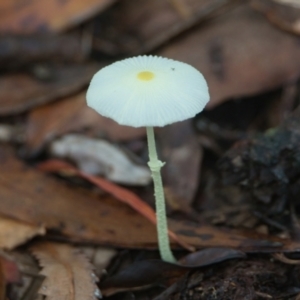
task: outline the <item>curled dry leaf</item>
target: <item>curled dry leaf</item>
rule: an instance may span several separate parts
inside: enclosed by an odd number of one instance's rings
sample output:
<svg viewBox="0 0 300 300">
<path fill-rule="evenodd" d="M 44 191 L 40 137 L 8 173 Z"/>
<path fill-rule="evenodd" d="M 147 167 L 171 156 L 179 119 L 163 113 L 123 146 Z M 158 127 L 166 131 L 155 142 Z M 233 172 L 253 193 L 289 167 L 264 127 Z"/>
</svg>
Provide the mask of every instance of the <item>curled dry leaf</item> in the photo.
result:
<svg viewBox="0 0 300 300">
<path fill-rule="evenodd" d="M 38 226 L 31 224 L 15 220 L 2 216 L 0 216 L 0 248 L 5 249 L 12 249 L 16 247 L 21 245 L 32 238 L 39 235 L 44 235 L 46 231 L 43 226 Z"/>
<path fill-rule="evenodd" d="M 47 300 L 95 300 L 101 297 L 101 294 L 96 284 L 97 279 L 94 273 L 92 266 L 84 255 L 74 248 L 68 245 L 48 242 L 42 242 L 34 245 L 31 250 L 38 260 L 42 268 L 41 275 L 45 276 L 45 279 L 39 291 L 40 294 L 45 295 Z"/>
<path fill-rule="evenodd" d="M 78 0 L 68 0 L 64 1 L 54 0 L 46 0 L 42 1 L 36 0 L 28 0 L 22 1 L 22 6 L 18 0 L 3 0 L 0 5 L 1 16 L 0 23 L 0 32 L 6 32 L 22 34 L 41 32 L 58 32 L 71 27 L 76 26 L 88 18 L 98 13 L 114 2 L 114 0 L 88 0 L 84 1 Z"/>
<path fill-rule="evenodd" d="M 29 114 L 28 121 L 25 128 L 26 134 L 26 147 L 25 151 L 27 156 L 32 156 L 40 151 L 45 144 L 54 138 L 72 131 L 80 131 L 85 128 L 88 128 L 91 132 L 109 139 L 113 141 L 124 141 L 145 136 L 145 128 L 135 128 L 126 126 L 122 126 L 110 119 L 101 116 L 86 105 L 85 92 L 79 94 L 32 110 Z"/>
<path fill-rule="evenodd" d="M 122 149 L 104 140 L 99 140 L 87 137 L 83 135 L 75 134 L 64 135 L 61 139 L 52 142 L 50 146 L 50 152 L 52 156 L 60 158 L 66 158 L 75 161 L 81 171 L 94 175 L 101 175 L 114 182 L 130 185 L 139 185 L 141 186 L 150 184 L 151 178 L 149 168 L 145 166 L 136 164 L 132 161 L 129 158 Z"/>
</svg>

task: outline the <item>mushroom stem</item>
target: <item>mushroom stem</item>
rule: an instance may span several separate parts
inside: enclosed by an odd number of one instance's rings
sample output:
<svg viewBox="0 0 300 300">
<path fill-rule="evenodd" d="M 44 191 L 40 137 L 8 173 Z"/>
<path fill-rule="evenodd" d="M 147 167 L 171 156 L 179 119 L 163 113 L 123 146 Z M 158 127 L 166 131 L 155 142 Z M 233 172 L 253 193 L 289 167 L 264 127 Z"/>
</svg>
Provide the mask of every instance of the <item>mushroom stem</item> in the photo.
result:
<svg viewBox="0 0 300 300">
<path fill-rule="evenodd" d="M 166 207 L 163 188 L 162 181 L 161 173 L 160 171 L 164 163 L 158 160 L 155 141 L 154 132 L 153 127 L 146 127 L 147 133 L 148 144 L 149 154 L 149 160 L 148 165 L 151 171 L 154 185 L 154 192 L 156 207 L 157 230 L 158 238 L 158 244 L 160 253 L 162 260 L 169 262 L 176 262 L 176 259 L 174 257 L 170 248 L 170 243 L 168 233 L 168 229 L 166 213 Z"/>
</svg>

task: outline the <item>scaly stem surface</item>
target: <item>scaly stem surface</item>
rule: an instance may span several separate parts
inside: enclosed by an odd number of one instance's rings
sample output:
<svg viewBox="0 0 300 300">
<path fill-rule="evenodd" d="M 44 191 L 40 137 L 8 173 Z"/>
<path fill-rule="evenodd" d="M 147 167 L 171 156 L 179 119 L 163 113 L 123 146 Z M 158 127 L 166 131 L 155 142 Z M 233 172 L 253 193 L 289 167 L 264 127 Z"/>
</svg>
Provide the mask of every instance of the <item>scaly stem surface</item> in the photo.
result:
<svg viewBox="0 0 300 300">
<path fill-rule="evenodd" d="M 162 260 L 169 262 L 176 262 L 176 259 L 174 257 L 170 248 L 170 243 L 168 233 L 168 229 L 166 213 L 166 207 L 163 188 L 161 174 L 161 169 L 164 163 L 158 160 L 155 141 L 154 132 L 153 127 L 146 127 L 147 133 L 149 156 L 149 160 L 148 165 L 151 171 L 154 185 L 154 191 L 156 207 L 157 228 L 158 240 L 158 244 L 160 253 Z"/>
</svg>

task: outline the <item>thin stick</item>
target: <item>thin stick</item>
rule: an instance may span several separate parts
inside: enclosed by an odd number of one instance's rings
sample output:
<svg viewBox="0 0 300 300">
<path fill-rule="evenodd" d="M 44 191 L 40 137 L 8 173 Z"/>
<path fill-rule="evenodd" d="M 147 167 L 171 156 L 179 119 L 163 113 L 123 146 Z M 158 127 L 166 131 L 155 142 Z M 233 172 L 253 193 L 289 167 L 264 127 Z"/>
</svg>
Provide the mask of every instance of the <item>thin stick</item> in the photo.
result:
<svg viewBox="0 0 300 300">
<path fill-rule="evenodd" d="M 176 259 L 174 257 L 170 248 L 170 243 L 168 235 L 168 230 L 166 212 L 166 208 L 163 188 L 161 174 L 160 170 L 164 163 L 158 160 L 155 141 L 153 127 L 146 127 L 147 133 L 149 156 L 149 160 L 148 165 L 151 171 L 154 185 L 156 209 L 157 226 L 158 242 L 159 249 L 162 260 L 170 262 L 176 262 Z"/>
</svg>

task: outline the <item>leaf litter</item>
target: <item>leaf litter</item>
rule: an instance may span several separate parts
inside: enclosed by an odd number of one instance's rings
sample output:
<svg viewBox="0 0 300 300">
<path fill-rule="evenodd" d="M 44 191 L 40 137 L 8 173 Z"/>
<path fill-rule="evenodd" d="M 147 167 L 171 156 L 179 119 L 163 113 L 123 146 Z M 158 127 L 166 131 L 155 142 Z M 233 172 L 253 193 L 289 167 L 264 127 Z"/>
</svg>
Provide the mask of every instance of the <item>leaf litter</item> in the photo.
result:
<svg viewBox="0 0 300 300">
<path fill-rule="evenodd" d="M 141 202 L 140 198 L 131 192 L 123 188 L 117 186 L 99 177 L 93 176 L 85 173 L 81 171 L 77 170 L 70 165 L 62 161 L 56 160 L 58 161 L 49 161 L 41 164 L 39 168 L 42 170 L 53 172 L 70 172 L 80 176 L 86 179 L 95 184 L 121 201 L 127 204 L 142 215 L 146 217 L 150 221 L 155 224 L 156 224 L 155 212 L 152 208 L 142 201 Z M 194 248 L 185 243 L 178 238 L 173 232 L 169 230 L 169 235 L 175 240 L 182 246 L 187 249 L 193 251 Z"/>
<path fill-rule="evenodd" d="M 92 0 L 83 4 L 76 1 L 55 1 L 46 10 L 35 1 L 24 1 L 20 4 L 4 1 L 1 5 L 0 38 L 1 84 L 0 101 L 0 163 L 0 241 L 1 255 L 0 297 L 10 299 L 43 299 L 36 293 L 47 284 L 48 299 L 59 299 L 65 295 L 72 299 L 94 299 L 97 284 L 105 297 L 115 299 L 298 299 L 300 293 L 299 274 L 298 165 L 298 109 L 291 113 L 299 104 L 299 80 L 298 6 L 295 0 L 234 1 L 146 0 L 142 4 L 131 1 L 108 1 Z M 177 124 L 158 131 L 159 152 L 166 162 L 165 172 L 170 232 L 173 237 L 172 247 L 179 260 L 179 264 L 167 264 L 157 259 L 157 245 L 151 185 L 123 187 L 91 173 L 91 169 L 79 163 L 79 169 L 69 163 L 77 158 L 66 155 L 66 161 L 50 161 L 49 147 L 71 134 L 95 141 L 105 141 L 130 158 L 130 170 L 137 166 L 134 156 L 145 163 L 147 156 L 144 130 L 129 129 L 99 116 L 85 106 L 85 89 L 93 73 L 103 66 L 122 57 L 143 53 L 163 55 L 190 63 L 200 69 L 208 80 L 212 97 L 208 110 L 194 120 Z M 32 248 L 40 258 L 42 272 L 33 258 Z M 16 32 L 42 32 L 19 37 Z M 110 167 L 117 161 L 106 155 Z M 93 271 L 100 280 L 95 286 Z M 187 250 L 197 250 L 188 255 Z"/>
<path fill-rule="evenodd" d="M 97 279 L 93 271 L 92 265 L 88 261 L 85 256 L 76 249 L 68 245 L 46 242 L 32 245 L 31 251 L 38 260 L 42 268 L 41 275 L 45 276 L 45 279 L 39 291 L 40 294 L 45 295 L 47 300 L 64 300 L 68 299 L 73 300 L 81 299 L 94 300 L 101 298 L 101 294 L 96 284 Z"/>
</svg>

